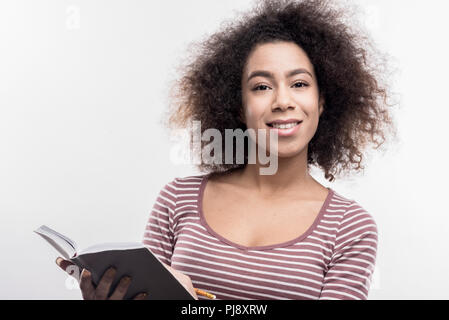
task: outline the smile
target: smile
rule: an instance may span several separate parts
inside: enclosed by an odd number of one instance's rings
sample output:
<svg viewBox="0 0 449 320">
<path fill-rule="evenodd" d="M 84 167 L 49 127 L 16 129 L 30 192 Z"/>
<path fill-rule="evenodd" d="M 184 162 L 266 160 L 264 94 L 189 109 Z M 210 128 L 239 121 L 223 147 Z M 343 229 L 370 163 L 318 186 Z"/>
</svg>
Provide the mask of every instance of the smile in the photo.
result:
<svg viewBox="0 0 449 320">
<path fill-rule="evenodd" d="M 278 123 L 274 123 L 268 124 L 266 125 L 271 128 L 269 129 L 277 131 L 279 137 L 286 137 L 294 135 L 299 129 L 301 126 L 301 122 L 293 122 L 291 123 L 284 123 L 282 124 Z"/>
<path fill-rule="evenodd" d="M 298 125 L 301 122 L 291 122 L 293 123 L 283 124 L 275 123 L 269 124 L 269 126 L 274 128 L 281 129 L 289 129 L 294 127 Z"/>
</svg>

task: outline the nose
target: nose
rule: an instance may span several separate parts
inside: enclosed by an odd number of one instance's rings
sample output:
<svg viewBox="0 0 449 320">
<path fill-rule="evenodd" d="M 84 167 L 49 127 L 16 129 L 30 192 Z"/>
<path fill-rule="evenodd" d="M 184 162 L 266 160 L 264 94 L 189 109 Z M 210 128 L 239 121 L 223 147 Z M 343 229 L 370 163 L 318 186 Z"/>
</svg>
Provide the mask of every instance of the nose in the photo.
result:
<svg viewBox="0 0 449 320">
<path fill-rule="evenodd" d="M 281 86 L 276 90 L 276 94 L 274 103 L 272 106 L 272 112 L 281 111 L 285 111 L 289 109 L 290 109 L 294 110 L 295 108 L 288 90 L 282 86 Z"/>
</svg>

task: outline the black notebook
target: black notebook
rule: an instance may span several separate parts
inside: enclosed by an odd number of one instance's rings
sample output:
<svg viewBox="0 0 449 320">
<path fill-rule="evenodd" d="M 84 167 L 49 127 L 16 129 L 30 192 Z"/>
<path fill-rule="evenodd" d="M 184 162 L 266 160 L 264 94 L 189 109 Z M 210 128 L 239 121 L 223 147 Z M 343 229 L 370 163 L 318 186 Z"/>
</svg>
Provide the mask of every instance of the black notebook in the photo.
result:
<svg viewBox="0 0 449 320">
<path fill-rule="evenodd" d="M 79 251 L 74 241 L 44 225 L 34 231 L 46 240 L 67 260 L 69 260 L 79 267 L 79 273 L 84 267 L 91 272 L 93 284 L 97 285 L 105 271 L 110 267 L 116 267 L 116 275 L 110 289 L 109 296 L 113 293 L 120 280 L 124 276 L 131 276 L 131 282 L 124 299 L 132 299 L 138 294 L 144 292 L 148 294 L 146 300 L 194 300 L 194 298 L 150 250 L 140 243 L 106 243 L 92 246 Z"/>
</svg>

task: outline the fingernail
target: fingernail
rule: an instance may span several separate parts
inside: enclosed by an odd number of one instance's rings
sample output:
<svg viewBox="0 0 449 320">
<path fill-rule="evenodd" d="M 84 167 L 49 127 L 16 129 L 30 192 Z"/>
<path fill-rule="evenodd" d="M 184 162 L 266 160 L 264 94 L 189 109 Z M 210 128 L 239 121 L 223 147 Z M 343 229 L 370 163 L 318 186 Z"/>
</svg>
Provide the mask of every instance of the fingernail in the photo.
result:
<svg viewBox="0 0 449 320">
<path fill-rule="evenodd" d="M 129 283 L 131 281 L 131 277 L 127 276 L 126 275 L 123 279 L 123 280 L 125 283 Z"/>
<path fill-rule="evenodd" d="M 87 277 L 91 276 L 91 273 L 86 269 L 84 269 L 83 272 L 83 277 Z"/>
<path fill-rule="evenodd" d="M 55 263 L 59 266 L 61 262 L 62 261 L 64 260 L 60 257 L 58 257 L 55 262 L 57 262 Z"/>
</svg>

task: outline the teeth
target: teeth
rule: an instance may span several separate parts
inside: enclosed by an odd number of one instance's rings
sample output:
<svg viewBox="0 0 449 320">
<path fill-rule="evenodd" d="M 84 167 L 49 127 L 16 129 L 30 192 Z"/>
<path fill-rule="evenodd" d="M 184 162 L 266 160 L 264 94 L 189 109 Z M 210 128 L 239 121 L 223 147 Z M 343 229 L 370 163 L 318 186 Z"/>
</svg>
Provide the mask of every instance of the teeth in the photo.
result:
<svg viewBox="0 0 449 320">
<path fill-rule="evenodd" d="M 272 127 L 280 129 L 289 129 L 294 127 L 300 122 L 296 122 L 292 123 L 286 124 L 280 124 L 274 123 L 273 122 Z"/>
</svg>

